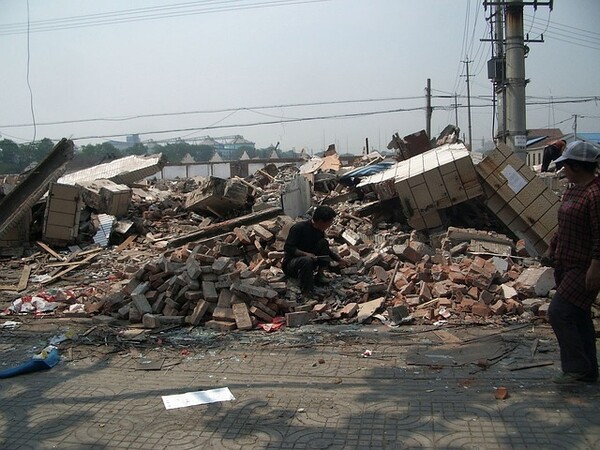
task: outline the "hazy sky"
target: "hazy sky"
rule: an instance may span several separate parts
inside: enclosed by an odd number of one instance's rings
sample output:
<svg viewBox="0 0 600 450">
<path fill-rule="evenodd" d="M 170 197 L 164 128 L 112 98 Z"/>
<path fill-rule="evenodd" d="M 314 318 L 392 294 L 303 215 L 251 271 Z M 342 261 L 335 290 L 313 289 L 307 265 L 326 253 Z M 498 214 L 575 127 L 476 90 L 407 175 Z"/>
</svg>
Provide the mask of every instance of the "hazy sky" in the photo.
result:
<svg viewBox="0 0 600 450">
<path fill-rule="evenodd" d="M 332 142 L 343 152 L 360 153 L 367 137 L 372 148 L 384 148 L 394 131 L 403 136 L 425 128 L 425 86 L 430 77 L 433 95 L 432 135 L 437 135 L 447 124 L 455 122 L 453 93 L 458 93 L 458 123 L 463 133 L 468 133 L 465 60 L 470 59 L 473 148 L 492 136 L 492 110 L 490 106 L 491 84 L 487 77 L 486 61 L 491 57 L 491 44 L 479 40 L 490 35 L 482 0 L 200 0 L 0 0 L 0 136 L 22 143 L 33 139 L 71 137 L 78 146 L 110 139 L 125 140 L 126 134 L 139 133 L 142 141 L 241 134 L 261 148 L 279 142 L 281 147 L 319 151 Z M 525 31 L 532 40 L 544 35 L 545 43 L 531 43 L 526 63 L 527 95 L 534 104 L 528 107 L 527 128 L 557 127 L 571 133 L 574 113 L 578 115 L 578 131 L 600 131 L 600 102 L 564 103 L 565 97 L 600 97 L 600 0 L 555 0 L 553 12 L 546 6 L 525 6 Z"/>
</svg>

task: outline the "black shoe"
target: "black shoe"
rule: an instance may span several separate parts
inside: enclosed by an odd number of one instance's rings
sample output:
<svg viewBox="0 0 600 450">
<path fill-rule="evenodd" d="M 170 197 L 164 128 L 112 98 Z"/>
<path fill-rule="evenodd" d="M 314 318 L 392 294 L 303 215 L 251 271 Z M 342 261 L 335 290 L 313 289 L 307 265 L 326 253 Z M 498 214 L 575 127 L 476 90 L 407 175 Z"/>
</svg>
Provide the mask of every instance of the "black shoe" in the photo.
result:
<svg viewBox="0 0 600 450">
<path fill-rule="evenodd" d="M 556 384 L 571 384 L 583 382 L 586 383 L 593 383 L 597 381 L 597 377 L 587 375 L 578 373 L 564 373 L 559 376 L 555 377 L 552 381 Z"/>
</svg>

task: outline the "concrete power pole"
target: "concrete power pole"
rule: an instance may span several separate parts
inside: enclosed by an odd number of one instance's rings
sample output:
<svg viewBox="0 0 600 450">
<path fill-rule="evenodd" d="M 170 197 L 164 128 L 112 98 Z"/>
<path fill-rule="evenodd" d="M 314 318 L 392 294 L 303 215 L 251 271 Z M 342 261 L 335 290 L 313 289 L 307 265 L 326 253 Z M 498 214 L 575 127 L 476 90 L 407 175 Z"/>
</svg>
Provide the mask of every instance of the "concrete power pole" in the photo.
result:
<svg viewBox="0 0 600 450">
<path fill-rule="evenodd" d="M 521 159 L 526 160 L 526 113 L 525 90 L 525 51 L 523 25 L 523 2 L 519 0 L 507 0 L 505 9 L 506 31 L 506 104 L 506 131 L 507 143 Z"/>
<path fill-rule="evenodd" d="M 503 10 L 501 5 L 495 5 L 495 25 L 494 29 L 495 33 L 494 37 L 495 41 L 496 59 L 494 63 L 500 66 L 500 74 L 496 74 L 495 89 L 497 101 L 497 109 L 496 113 L 498 123 L 496 136 L 498 141 L 505 143 L 506 141 L 506 105 L 504 79 L 504 53 Z"/>
<path fill-rule="evenodd" d="M 427 79 L 426 96 L 426 132 L 429 139 L 431 139 L 431 127 L 432 113 L 433 109 L 431 106 L 431 79 L 429 78 Z"/>
<path fill-rule="evenodd" d="M 467 94 L 467 101 L 468 119 L 469 151 L 473 151 L 472 142 L 472 129 L 471 112 L 470 89 L 470 81 L 469 64 L 474 61 L 469 60 L 467 55 L 466 61 L 461 61 L 466 64 L 466 72 Z"/>
</svg>

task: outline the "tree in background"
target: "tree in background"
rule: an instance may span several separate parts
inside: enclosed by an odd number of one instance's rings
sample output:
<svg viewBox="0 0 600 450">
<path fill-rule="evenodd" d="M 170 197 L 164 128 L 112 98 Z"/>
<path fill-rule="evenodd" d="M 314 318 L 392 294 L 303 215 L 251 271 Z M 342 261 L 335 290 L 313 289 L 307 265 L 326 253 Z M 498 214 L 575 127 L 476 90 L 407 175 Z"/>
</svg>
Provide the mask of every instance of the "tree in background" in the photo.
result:
<svg viewBox="0 0 600 450">
<path fill-rule="evenodd" d="M 206 145 L 192 145 L 182 141 L 181 142 L 171 143 L 164 145 L 157 145 L 152 150 L 153 153 L 162 153 L 167 160 L 172 163 L 178 163 L 188 154 L 193 157 L 195 161 L 201 162 L 210 160 L 214 154 L 214 150 L 213 147 Z"/>
<path fill-rule="evenodd" d="M 124 150 L 123 152 L 128 155 L 145 155 L 149 152 L 147 148 L 144 144 L 140 143 L 136 143 L 131 147 Z"/>
<path fill-rule="evenodd" d="M 31 150 L 31 162 L 41 162 L 53 149 L 55 144 L 48 138 L 45 138 L 33 144 Z"/>
<path fill-rule="evenodd" d="M 213 156 L 215 152 L 214 147 L 207 145 L 193 145 L 194 149 L 194 152 L 192 156 L 194 156 L 195 160 L 199 162 L 204 161 L 209 161 Z"/>
<path fill-rule="evenodd" d="M 13 174 L 19 172 L 18 168 L 20 161 L 20 150 L 19 145 L 12 141 L 13 140 L 3 139 L 0 143 L 0 171 L 4 174 Z"/>
</svg>

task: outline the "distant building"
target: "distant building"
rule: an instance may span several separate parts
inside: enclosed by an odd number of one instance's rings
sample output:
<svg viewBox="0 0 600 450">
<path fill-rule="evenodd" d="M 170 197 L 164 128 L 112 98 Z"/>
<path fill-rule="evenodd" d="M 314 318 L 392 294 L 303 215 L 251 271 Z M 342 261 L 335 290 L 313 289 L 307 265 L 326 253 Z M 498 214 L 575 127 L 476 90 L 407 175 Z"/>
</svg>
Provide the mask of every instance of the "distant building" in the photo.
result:
<svg viewBox="0 0 600 450">
<path fill-rule="evenodd" d="M 600 133 L 596 132 L 580 132 L 563 134 L 560 129 L 536 129 L 528 131 L 527 138 L 527 165 L 531 167 L 540 165 L 542 161 L 543 151 L 546 146 L 559 139 L 564 139 L 568 143 L 578 140 L 582 140 L 596 145 L 600 145 Z"/>
<path fill-rule="evenodd" d="M 214 137 L 208 136 L 197 138 L 187 142 L 191 144 L 211 146 L 220 156 L 224 160 L 237 159 L 239 156 L 239 151 L 241 148 L 255 150 L 255 143 L 247 140 L 242 135 L 232 135 L 234 136 Z"/>
<path fill-rule="evenodd" d="M 531 167 L 539 165 L 542 163 L 543 151 L 545 147 L 556 140 L 565 138 L 563 132 L 557 128 L 549 128 L 545 129 L 533 129 L 527 130 L 527 144 L 526 142 L 527 157 L 526 164 Z"/>
<path fill-rule="evenodd" d="M 126 140 L 125 142 L 121 141 L 116 141 L 112 140 L 106 141 L 110 144 L 113 145 L 116 149 L 120 150 L 124 150 L 132 147 L 136 145 L 137 144 L 141 143 L 141 141 L 138 134 L 134 134 L 126 136 Z"/>
</svg>

